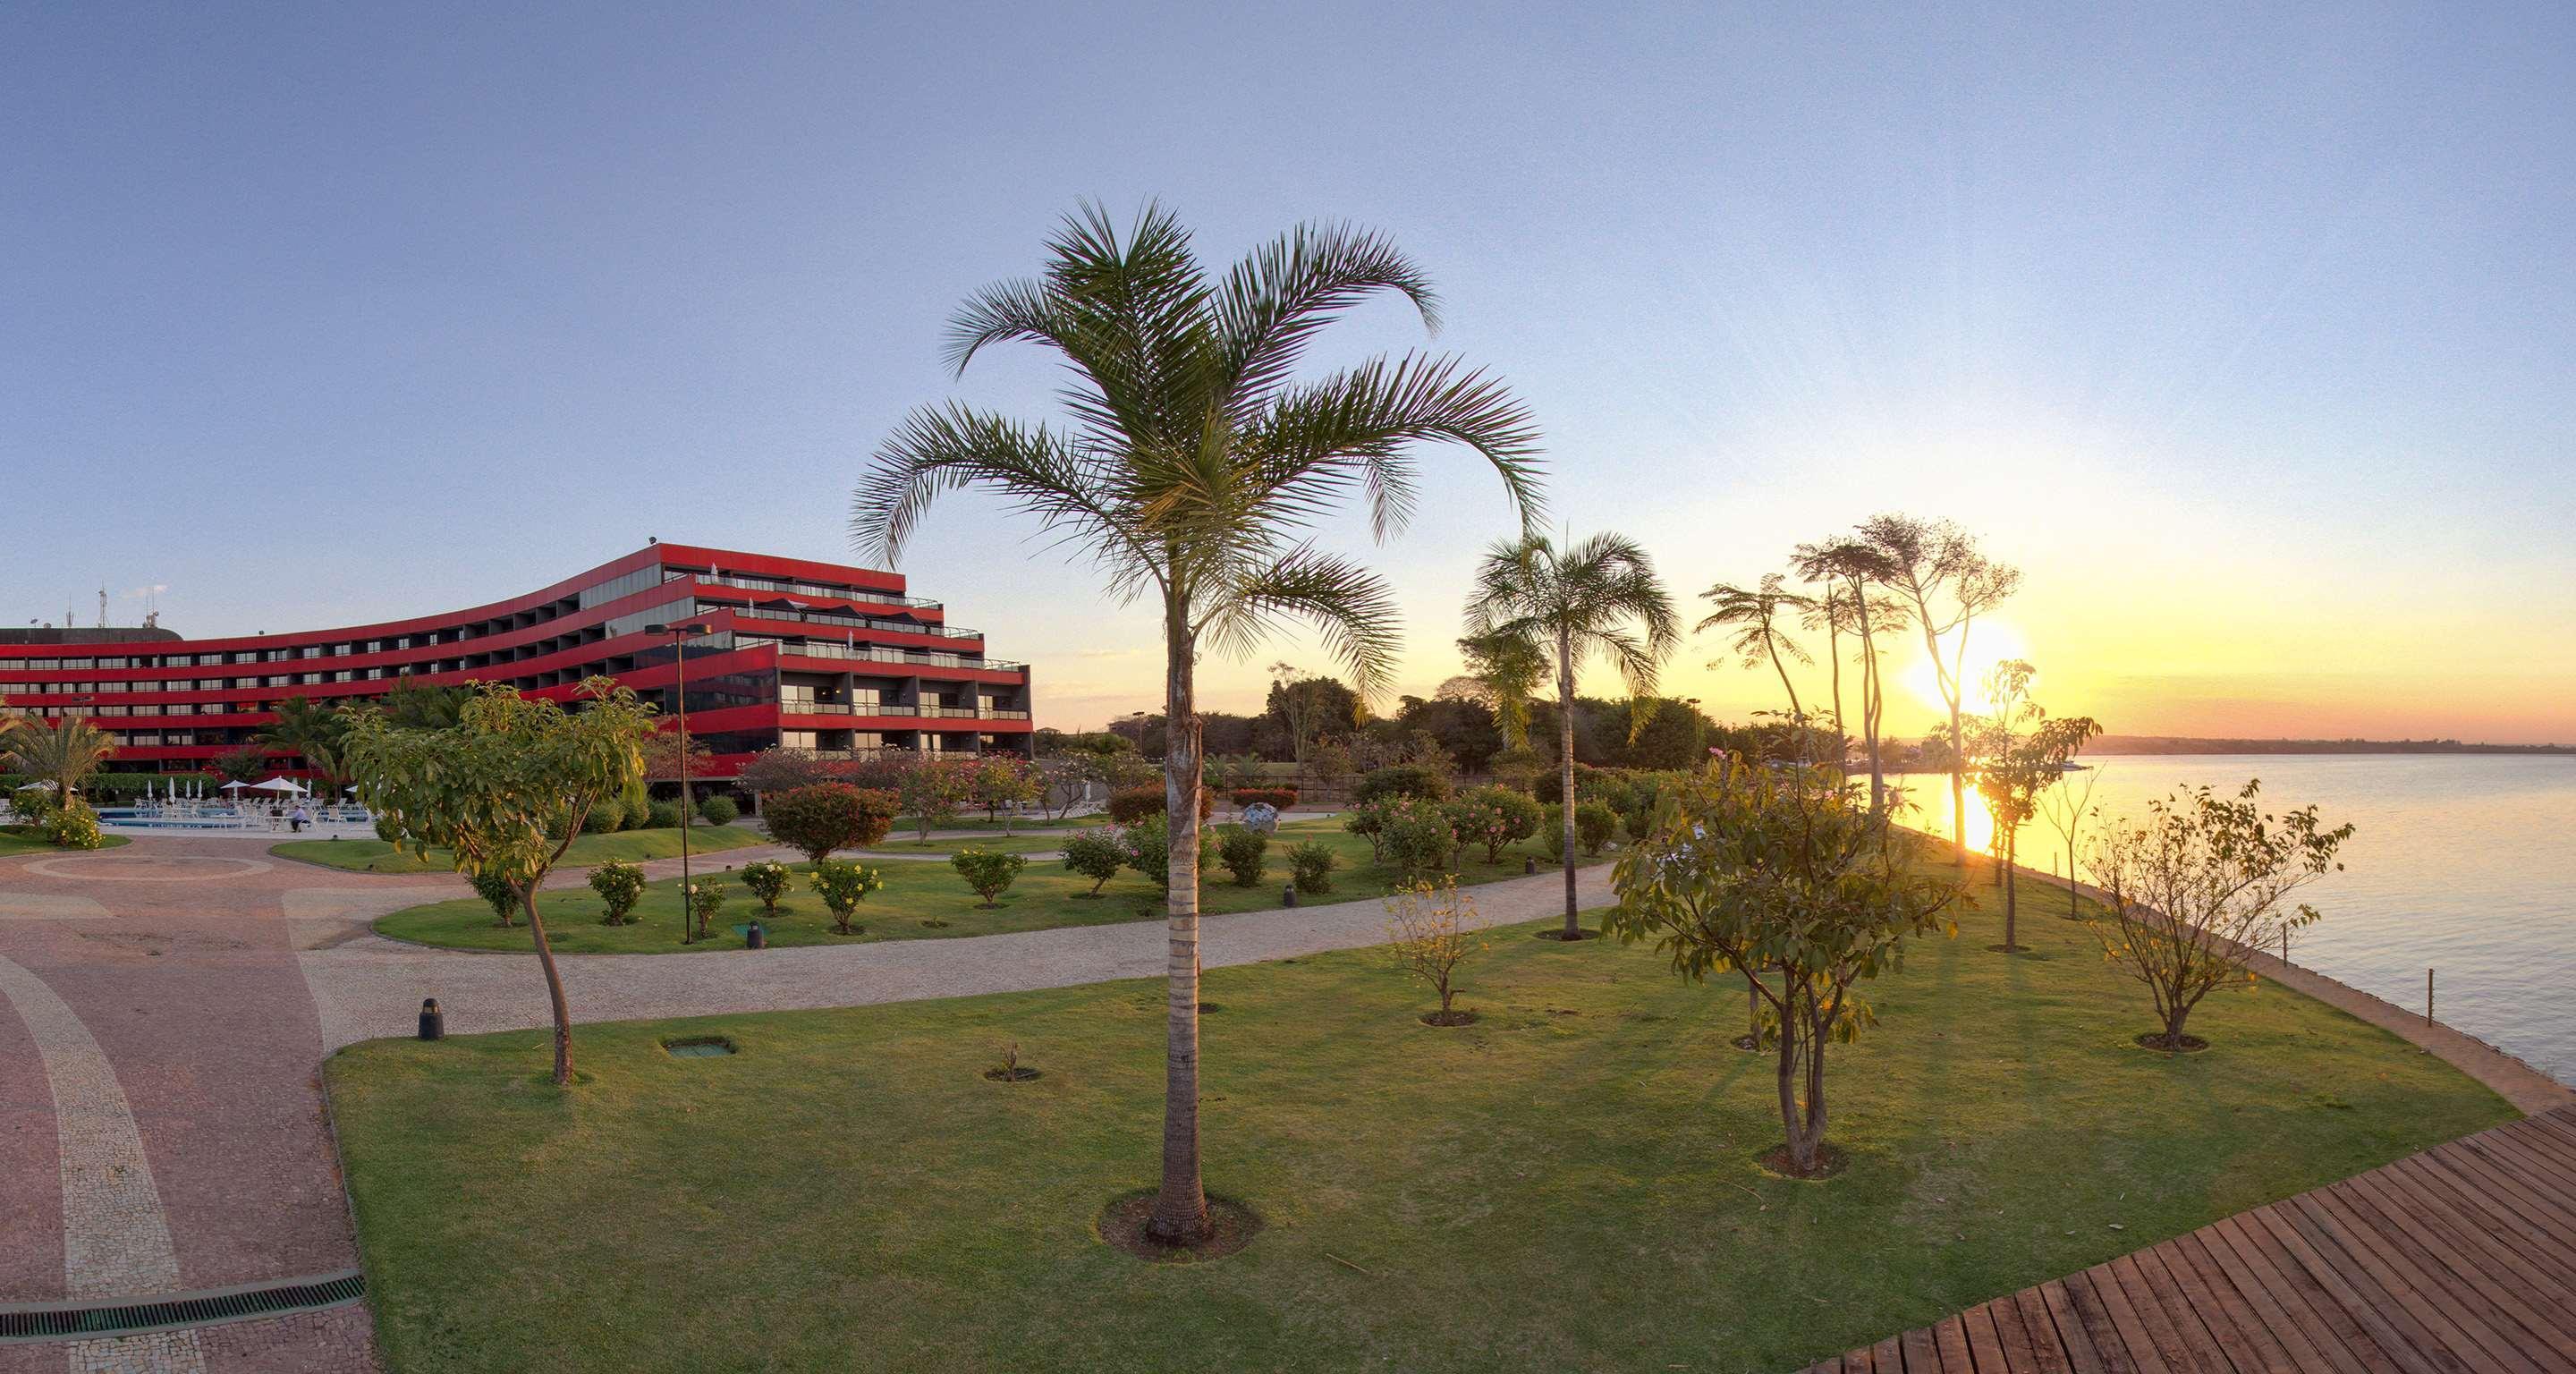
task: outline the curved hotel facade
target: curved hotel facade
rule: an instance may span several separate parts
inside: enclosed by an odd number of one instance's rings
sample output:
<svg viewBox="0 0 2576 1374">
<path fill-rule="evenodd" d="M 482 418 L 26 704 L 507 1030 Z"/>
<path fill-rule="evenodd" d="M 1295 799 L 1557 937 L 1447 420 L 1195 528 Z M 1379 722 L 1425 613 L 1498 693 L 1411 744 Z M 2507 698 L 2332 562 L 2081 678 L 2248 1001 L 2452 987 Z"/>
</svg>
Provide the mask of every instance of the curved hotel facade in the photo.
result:
<svg viewBox="0 0 2576 1374">
<path fill-rule="evenodd" d="M 730 776 L 759 749 L 782 744 L 847 758 L 887 750 L 1027 753 L 1032 735 L 1029 667 L 987 657 L 981 632 L 947 625 L 941 603 L 909 596 L 902 575 L 863 568 L 658 542 L 552 586 L 503 602 L 409 620 L 337 629 L 192 641 L 162 628 L 0 631 L 0 703 L 40 717 L 84 717 L 116 739 L 115 769 L 200 772 L 216 757 L 254 742 L 281 700 L 304 695 L 327 705 L 374 699 L 404 680 L 427 684 L 511 683 L 536 696 L 568 697 L 584 677 L 607 673 L 673 714 L 681 670 L 671 638 L 644 627 L 704 622 L 709 632 L 685 641 L 689 736 L 715 754 L 714 777 Z M 302 761 L 280 752 L 277 762 L 291 772 Z"/>
</svg>

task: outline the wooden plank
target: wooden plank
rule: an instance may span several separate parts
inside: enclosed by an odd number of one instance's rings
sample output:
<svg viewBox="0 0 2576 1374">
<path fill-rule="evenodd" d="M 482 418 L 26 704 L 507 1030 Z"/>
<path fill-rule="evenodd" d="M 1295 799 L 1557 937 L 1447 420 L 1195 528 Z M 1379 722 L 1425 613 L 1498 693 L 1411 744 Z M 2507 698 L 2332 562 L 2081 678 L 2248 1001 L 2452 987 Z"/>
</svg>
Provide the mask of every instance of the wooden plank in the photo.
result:
<svg viewBox="0 0 2576 1374">
<path fill-rule="evenodd" d="M 2109 1261 L 2106 1267 L 2124 1290 L 2143 1331 L 2168 1368 L 2179 1374 L 2229 1374 L 2222 1360 L 2214 1365 L 2203 1354 L 2210 1344 L 2205 1331 L 2198 1330 L 2198 1323 L 2193 1321 L 2189 1330 L 2177 1324 L 2157 1291 L 2138 1267 L 2135 1255 L 2124 1255 Z"/>
<path fill-rule="evenodd" d="M 2421 1267 L 2464 1303 L 2483 1304 L 2493 1315 L 2489 1325 L 2510 1341 L 2517 1355 L 2533 1357 L 2542 1365 L 2576 1374 L 2576 1333 L 2566 1328 L 2563 1311 L 2564 1290 L 2538 1275 L 2528 1260 L 2489 1238 L 2459 1229 L 2455 1219 L 2429 1200 L 2392 1194 L 2389 1181 L 2366 1173 L 2335 1188 L 2336 1200 L 2395 1244 L 2411 1248 Z"/>
<path fill-rule="evenodd" d="M 1828 1362 L 1829 1367 L 1843 1374 L 1875 1374 L 1873 1352 L 1867 1348 L 1861 1348 L 1846 1353 L 1837 1360 Z"/>
<path fill-rule="evenodd" d="M 2553 1192 L 2576 1190 L 2576 1169 L 2546 1149 L 2536 1149 L 2528 1142 L 2499 1133 L 2491 1137 L 2462 1142 L 2472 1152 L 2508 1168 L 2533 1188 Z"/>
<path fill-rule="evenodd" d="M 2474 1364 L 2482 1357 L 2497 1363 L 2485 1367 L 2515 1368 L 2529 1358 L 2530 1336 L 2479 1287 L 2450 1272 L 2437 1255 L 2410 1235 L 2389 1228 L 2354 1205 L 2345 1182 L 2305 1194 L 2294 1201 L 2351 1248 L 2363 1250 L 2405 1288 L 2401 1297 L 2425 1318 L 2429 1329 L 2439 1322 L 2459 1333 L 2453 1349 Z"/>
<path fill-rule="evenodd" d="M 2268 1331 L 2266 1322 L 2242 1300 L 2224 1274 L 2217 1271 L 2188 1234 L 2141 1252 L 2141 1264 L 2162 1263 L 2217 1341 L 2220 1349 L 2240 1374 L 2297 1374 L 2297 1366 L 2281 1342 Z"/>
<path fill-rule="evenodd" d="M 2478 1198 L 2484 1210 L 2510 1212 L 2521 1224 L 2517 1229 L 2537 1229 L 2541 1234 L 2539 1240 L 2576 1259 L 2576 1200 L 2552 1196 L 2551 1190 L 2539 1188 L 2481 1153 L 2463 1150 L 2419 1156 L 2420 1167 L 2447 1175 L 2456 1185 L 2455 1191 Z"/>
<path fill-rule="evenodd" d="M 1955 1314 L 1934 1325 L 1933 1334 L 1944 1374 L 1976 1374 L 1975 1363 L 1969 1352 L 1967 1338 L 1959 1316 Z"/>
<path fill-rule="evenodd" d="M 2507 1206 L 2448 1162 L 2418 1156 L 2389 1167 L 2416 1184 L 2420 1195 L 2445 1201 L 2461 1219 L 2462 1225 L 2480 1228 L 2514 1246 L 2538 1264 L 2546 1265 L 2555 1279 L 2576 1293 L 2576 1219 L 2549 1210 L 2547 1199 L 2521 1198 L 2519 1206 Z"/>
<path fill-rule="evenodd" d="M 2459 1360 L 2450 1356 L 2358 1268 L 2343 1260 L 2339 1248 L 2327 1240 L 2324 1251 L 2275 1204 L 2235 1217 L 2287 1263 L 2295 1263 L 2342 1315 L 2370 1335 L 2391 1367 L 2417 1374 L 2469 1374 Z"/>
<path fill-rule="evenodd" d="M 1905 1374 L 1905 1367 L 1898 1337 L 1891 1336 L 1877 1343 L 1872 1351 L 1872 1360 L 1876 1374 Z"/>
<path fill-rule="evenodd" d="M 2378 1353 L 2375 1343 L 2346 1319 L 2337 1325 L 2311 1307 L 2300 1280 L 2280 1274 L 2267 1255 L 2239 1251 L 2237 1233 L 2222 1222 L 2183 1238 L 2199 1247 L 2209 1261 L 2208 1269 L 2224 1277 L 2302 1370 L 2331 1371 L 2335 1374 L 2371 1374 L 2370 1362 Z"/>
<path fill-rule="evenodd" d="M 1983 1305 L 1993 1323 L 2006 1367 L 2010 1374 L 2040 1374 L 2041 1367 L 2017 1305 L 2008 1294 Z"/>
<path fill-rule="evenodd" d="M 2050 1281 L 2034 1290 L 2056 1330 L 2061 1346 L 2076 1374 L 2114 1374 L 2115 1370 L 2126 1368 L 2124 1351 L 2115 1359 L 2101 1350 L 2063 1281 Z"/>
<path fill-rule="evenodd" d="M 2033 1359 L 2032 1367 L 2040 1374 L 2075 1374 L 2076 1367 L 2055 1326 L 2054 1321 L 2037 1287 L 2022 1290 L 2008 1299 L 2019 1316 Z"/>
<path fill-rule="evenodd" d="M 2151 1247 L 2124 1257 L 2139 1281 L 2143 1283 L 2173 1332 L 2188 1362 L 2204 1374 L 2236 1374 L 2229 1353 L 2227 1334 L 2213 1325 L 2192 1293 L 2184 1289 L 2159 1253 L 2161 1247 Z"/>
<path fill-rule="evenodd" d="M 2359 1291 L 2372 1294 L 2380 1312 L 2428 1362 L 2439 1368 L 2465 1373 L 2475 1367 L 2474 1342 L 2416 1290 L 2412 1276 L 2397 1272 L 2368 1247 L 2346 1235 L 2326 1217 L 2302 1205 L 2304 1194 L 2267 1209 L 2262 1215 L 2277 1231 L 2286 1228 L 2312 1247 L 2322 1263 L 2334 1266 Z"/>
<path fill-rule="evenodd" d="M 1902 1374 L 1945 1374 L 1932 1328 L 1922 1327 L 1902 1333 L 1897 1340 L 1902 1353 Z"/>
<path fill-rule="evenodd" d="M 2175 1374 L 2149 1336 L 2118 1282 L 2105 1265 L 2098 1265 L 2069 1280 L 2070 1292 L 2080 1278 L 2088 1300 L 2101 1311 L 2102 1326 L 2097 1333 L 2097 1344 L 2108 1346 L 2116 1344 L 2125 1354 L 2131 1367 L 2143 1374 Z"/>
<path fill-rule="evenodd" d="M 1990 1304 L 1982 1304 L 1962 1314 L 1961 1323 L 1978 1374 L 2008 1374 L 2011 1368 L 2005 1357 Z"/>
</svg>

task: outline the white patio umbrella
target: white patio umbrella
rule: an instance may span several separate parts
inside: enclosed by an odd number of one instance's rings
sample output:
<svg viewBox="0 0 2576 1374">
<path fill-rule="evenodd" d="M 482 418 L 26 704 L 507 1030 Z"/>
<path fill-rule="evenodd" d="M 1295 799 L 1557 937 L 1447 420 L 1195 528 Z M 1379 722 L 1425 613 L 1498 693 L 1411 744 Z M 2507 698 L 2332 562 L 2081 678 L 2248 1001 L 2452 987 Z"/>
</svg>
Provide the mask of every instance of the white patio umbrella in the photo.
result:
<svg viewBox="0 0 2576 1374">
<path fill-rule="evenodd" d="M 273 776 L 272 778 L 254 785 L 254 790 L 282 793 L 304 793 L 307 789 L 292 781 L 281 776 Z"/>
<path fill-rule="evenodd" d="M 230 792 L 244 789 L 250 785 L 237 780 L 232 780 L 222 784 L 219 790 Z"/>
</svg>

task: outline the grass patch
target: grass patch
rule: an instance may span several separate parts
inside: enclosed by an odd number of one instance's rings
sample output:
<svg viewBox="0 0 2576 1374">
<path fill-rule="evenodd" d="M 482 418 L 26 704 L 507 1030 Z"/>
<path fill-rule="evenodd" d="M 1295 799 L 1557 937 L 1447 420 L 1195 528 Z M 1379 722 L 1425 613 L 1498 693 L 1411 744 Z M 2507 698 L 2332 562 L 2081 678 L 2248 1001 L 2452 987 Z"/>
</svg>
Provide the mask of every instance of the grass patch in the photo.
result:
<svg viewBox="0 0 2576 1374">
<path fill-rule="evenodd" d="M 1163 993 L 1159 980 L 881 1007 L 580 1027 L 576 1091 L 546 1087 L 543 1031 L 353 1046 L 327 1065 L 383 1350 L 399 1374 L 519 1370 L 536 1348 L 559 1370 L 996 1369 L 1774 1370 L 1794 1367 L 2513 1116 L 2483 1087 L 2380 1030 L 2270 984 L 2214 995 L 2191 1023 L 2213 1048 L 2183 1057 L 2138 1052 L 2148 1005 L 2072 924 L 2047 916 L 2033 888 L 2021 938 L 2058 957 L 2045 963 L 1986 953 L 2001 924 L 1991 899 L 1873 990 L 1881 1027 L 1832 1053 L 1834 1179 L 1784 1181 L 1757 1162 L 1779 1138 L 1770 1059 L 1728 1049 L 1746 1014 L 1741 991 L 1683 986 L 1652 951 L 1600 939 L 1564 947 L 1506 932 L 1467 971 L 1468 1028 L 1422 1026 L 1430 999 L 1371 949 L 1208 972 L 1203 1075 L 1207 1186 L 1257 1213 L 1266 1228 L 1244 1251 L 1209 1263 L 1147 1264 L 1104 1243 L 1095 1230 L 1110 1204 L 1151 1183 L 1159 1138 Z M 712 1034 L 736 1045 L 731 1057 L 674 1060 L 665 1041 Z M 1003 1086 L 982 1077 L 1009 1041 L 1041 1078 Z"/>
<path fill-rule="evenodd" d="M 369 838 L 293 840 L 271 846 L 270 855 L 356 872 L 395 874 L 453 871 L 444 851 L 434 850 L 427 861 L 383 841 Z M 577 836 L 558 866 L 589 867 L 611 859 L 635 861 L 678 857 L 680 850 L 680 832 L 676 827 Z M 740 826 L 692 826 L 689 832 L 691 853 L 714 853 L 769 842 L 765 834 Z"/>
<path fill-rule="evenodd" d="M 97 852 L 62 848 L 54 845 L 31 827 L 12 825 L 0 828 L 0 856 L 36 853 L 46 853 L 58 855 Z M 101 849 L 119 847 L 130 843 L 131 836 L 103 832 Z"/>
<path fill-rule="evenodd" d="M 1046 817 L 1036 818 L 1023 817 L 1009 823 L 1008 828 L 1013 833 L 1035 830 L 1066 830 L 1094 827 L 1107 824 L 1106 816 L 1094 814 L 1057 818 Z M 997 836 L 1005 832 L 1005 824 L 1001 820 L 980 815 L 962 816 L 936 823 L 933 831 L 989 831 Z M 893 832 L 899 835 L 915 831 L 919 827 L 916 817 L 904 816 L 894 821 Z"/>
<path fill-rule="evenodd" d="M 1111 880 L 1097 899 L 1087 896 L 1092 883 L 1053 860 L 1030 862 L 995 909 L 987 909 L 945 861 L 890 859 L 875 862 L 886 884 L 864 902 L 854 920 L 866 929 L 857 936 L 835 934 L 830 916 L 801 875 L 809 866 L 802 863 L 776 918 L 762 917 L 767 943 L 774 947 L 967 936 L 1156 919 L 1163 915 L 1163 890 L 1130 870 Z M 601 903 L 586 888 L 546 891 L 540 900 L 557 953 L 681 953 L 736 949 L 741 942 L 722 929 L 717 940 L 684 946 L 677 939 L 681 921 L 677 879 L 652 882 L 636 908 L 637 923 L 613 927 L 600 925 Z M 1335 819 L 1285 825 L 1271 848 L 1269 873 L 1258 887 L 1236 887 L 1220 867 L 1202 885 L 1202 910 L 1211 914 L 1277 909 L 1287 882 L 1285 846 L 1319 838 L 1343 856 L 1332 894 L 1300 897 L 1310 903 L 1381 897 L 1394 888 L 1395 872 L 1370 863 L 1367 841 L 1343 832 Z M 375 928 L 386 936 L 444 947 L 484 950 L 531 950 L 526 927 L 500 928 L 480 900 L 464 898 L 409 908 L 379 919 Z M 761 909 L 719 858 L 698 880 L 729 885 L 721 925 L 749 921 Z M 1462 885 L 1521 876 L 1522 856 L 1508 850 L 1499 864 L 1486 864 L 1478 848 L 1463 856 Z M 1057 848 L 1061 837 L 1030 842 L 1037 848 Z M 949 851 L 967 842 L 939 842 Z"/>
</svg>

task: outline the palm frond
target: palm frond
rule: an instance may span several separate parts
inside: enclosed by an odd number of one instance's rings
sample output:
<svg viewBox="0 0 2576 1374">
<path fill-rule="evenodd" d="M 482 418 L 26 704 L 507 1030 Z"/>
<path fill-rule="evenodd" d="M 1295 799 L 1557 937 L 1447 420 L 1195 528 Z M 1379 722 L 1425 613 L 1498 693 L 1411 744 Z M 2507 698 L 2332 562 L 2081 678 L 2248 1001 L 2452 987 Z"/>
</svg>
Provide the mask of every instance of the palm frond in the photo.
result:
<svg viewBox="0 0 2576 1374">
<path fill-rule="evenodd" d="M 1282 619 L 1301 619 L 1315 626 L 1327 651 L 1349 672 L 1354 689 L 1366 699 L 1385 689 L 1402 646 L 1399 612 L 1392 591 L 1377 573 L 1350 561 L 1300 543 L 1240 578 L 1209 606 L 1196 629 L 1212 651 L 1232 655 L 1248 651 Z"/>
<path fill-rule="evenodd" d="M 1247 424 L 1293 371 L 1311 337 L 1365 297 L 1385 290 L 1401 294 L 1413 304 L 1428 330 L 1437 333 L 1440 323 L 1437 297 L 1426 274 L 1389 239 L 1346 224 L 1301 225 L 1251 253 L 1233 268 L 1213 300 L 1224 340 L 1235 423 Z"/>
<path fill-rule="evenodd" d="M 1452 358 L 1408 354 L 1396 360 L 1378 359 L 1285 391 L 1248 426 L 1245 441 L 1269 510 L 1306 522 L 1357 486 L 1369 510 L 1373 535 L 1382 541 L 1401 531 L 1416 508 L 1413 468 L 1404 450 L 1416 442 L 1450 442 L 1468 447 L 1487 459 L 1502 478 L 1526 528 L 1544 513 L 1536 419 L 1499 381 Z"/>
<path fill-rule="evenodd" d="M 1047 530 L 1088 543 L 1086 551 L 1109 568 L 1122 595 L 1132 595 L 1147 579 L 1158 576 L 1156 552 L 1113 498 L 1118 476 L 1107 465 L 1075 450 L 1045 428 L 998 417 L 953 402 L 946 406 L 916 408 L 879 449 L 854 495 L 850 527 L 854 542 L 869 556 L 894 564 L 931 504 L 941 495 L 975 484 L 995 488 L 1013 510 L 1035 516 Z"/>
</svg>

